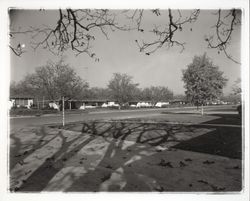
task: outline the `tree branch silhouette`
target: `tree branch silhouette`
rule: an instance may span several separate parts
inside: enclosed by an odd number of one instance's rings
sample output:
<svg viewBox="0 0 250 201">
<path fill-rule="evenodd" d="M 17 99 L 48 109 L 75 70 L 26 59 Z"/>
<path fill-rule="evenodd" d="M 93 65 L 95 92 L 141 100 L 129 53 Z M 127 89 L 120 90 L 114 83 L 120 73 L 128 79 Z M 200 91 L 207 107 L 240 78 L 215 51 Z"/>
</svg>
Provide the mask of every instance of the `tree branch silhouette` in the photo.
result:
<svg viewBox="0 0 250 201">
<path fill-rule="evenodd" d="M 160 49 L 165 48 L 169 49 L 176 46 L 181 48 L 180 53 L 185 49 L 185 41 L 180 41 L 177 36 L 190 24 L 194 23 L 198 20 L 200 13 L 199 9 L 193 10 L 186 16 L 184 16 L 182 11 L 169 9 L 167 10 L 153 9 L 146 13 L 144 9 L 128 10 L 91 9 L 68 9 L 58 9 L 58 19 L 55 25 L 51 27 L 44 25 L 40 28 L 32 27 L 28 30 L 20 31 L 10 31 L 10 37 L 12 38 L 18 34 L 31 34 L 31 38 L 35 40 L 32 43 L 33 49 L 42 48 L 47 49 L 54 54 L 58 55 L 65 51 L 70 49 L 74 52 L 76 56 L 83 53 L 98 61 L 100 60 L 92 50 L 92 45 L 97 36 L 97 32 L 99 32 L 107 39 L 109 39 L 109 33 L 116 30 L 125 31 L 129 31 L 136 30 L 143 33 L 147 31 L 143 27 L 143 22 L 148 14 L 150 13 L 157 17 L 162 16 L 167 14 L 166 19 L 166 23 L 158 26 L 154 25 L 150 31 L 156 37 L 151 41 L 135 40 L 140 52 L 144 52 L 146 55 L 150 55 Z M 230 60 L 238 64 L 240 63 L 229 53 L 229 46 L 235 30 L 241 23 L 241 10 L 233 9 L 223 12 L 219 9 L 215 14 L 217 20 L 212 28 L 215 31 L 213 35 L 205 36 L 205 41 L 208 45 L 209 48 L 218 50 L 218 55 L 221 51 Z M 10 49 L 18 56 L 20 56 L 24 53 L 23 49 L 10 45 Z M 129 21 L 128 23 L 120 18 L 124 17 Z"/>
</svg>

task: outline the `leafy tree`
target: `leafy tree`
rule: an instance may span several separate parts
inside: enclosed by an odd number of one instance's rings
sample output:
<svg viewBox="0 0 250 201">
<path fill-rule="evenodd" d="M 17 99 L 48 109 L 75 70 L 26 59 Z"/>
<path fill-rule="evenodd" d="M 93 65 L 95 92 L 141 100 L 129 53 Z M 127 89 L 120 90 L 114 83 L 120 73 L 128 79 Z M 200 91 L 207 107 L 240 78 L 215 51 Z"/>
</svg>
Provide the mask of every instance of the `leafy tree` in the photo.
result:
<svg viewBox="0 0 250 201">
<path fill-rule="evenodd" d="M 154 101 L 152 102 L 164 101 L 168 101 L 172 99 L 173 99 L 173 92 L 166 87 L 160 86 L 152 86 L 148 88 L 144 88 L 141 93 L 143 94 L 141 96 L 143 100 Z"/>
<path fill-rule="evenodd" d="M 19 82 L 11 82 L 10 87 L 10 97 L 34 97 L 34 94 L 37 98 L 38 97 L 39 91 L 38 91 L 31 85 L 27 84 L 27 80 L 22 80 Z"/>
<path fill-rule="evenodd" d="M 233 87 L 232 88 L 233 94 L 236 95 L 241 95 L 242 91 L 241 86 L 241 80 L 239 77 L 234 83 Z"/>
<path fill-rule="evenodd" d="M 23 30 L 17 27 L 11 27 L 10 34 L 10 38 L 14 38 L 18 34 L 30 34 L 32 39 L 36 39 L 32 42 L 32 46 L 35 50 L 40 47 L 45 48 L 52 52 L 57 54 L 70 49 L 78 55 L 83 53 L 88 55 L 98 61 L 100 60 L 90 48 L 93 42 L 100 33 L 104 35 L 108 40 L 110 31 L 118 30 L 123 31 L 129 31 L 134 30 L 143 33 L 150 32 L 152 34 L 152 41 L 144 40 L 136 40 L 139 51 L 149 55 L 162 48 L 170 48 L 174 46 L 179 46 L 182 52 L 185 47 L 185 42 L 178 37 L 184 34 L 182 30 L 187 29 L 193 30 L 189 26 L 194 24 L 198 19 L 202 10 L 197 9 L 195 10 L 186 11 L 187 14 L 180 10 L 167 9 L 163 10 L 158 9 L 146 10 L 141 9 L 131 10 L 87 9 L 59 9 L 57 17 L 54 24 L 39 25 Z M 232 37 L 237 29 L 241 24 L 241 10 L 233 8 L 229 10 L 217 10 L 211 11 L 211 16 L 216 16 L 215 21 L 211 29 L 213 31 L 211 35 L 204 34 L 205 39 L 204 42 L 208 44 L 208 48 L 211 48 L 223 53 L 226 57 L 239 64 L 228 51 Z M 20 43 L 10 43 L 10 49 L 18 56 L 24 53 L 24 49 Z M 143 25 L 143 20 L 149 16 L 156 22 L 148 30 Z M 163 18 L 166 23 L 156 26 L 158 18 Z M 16 9 L 10 9 L 10 18 L 15 15 Z M 47 13 L 48 11 L 40 8 L 40 12 Z"/>
<path fill-rule="evenodd" d="M 220 100 L 225 101 L 223 102 L 228 102 L 230 104 L 237 104 L 241 101 L 241 97 L 238 95 L 236 95 L 232 93 L 230 93 L 230 94 L 222 96 L 221 98 L 220 96 Z"/>
<path fill-rule="evenodd" d="M 123 104 L 128 102 L 129 101 L 133 100 L 134 95 L 138 85 L 137 83 L 133 83 L 132 76 L 130 76 L 126 74 L 114 73 L 112 78 L 109 82 L 108 87 L 110 91 L 111 97 L 115 99 L 119 104 Z"/>
<path fill-rule="evenodd" d="M 110 97 L 110 92 L 108 88 L 93 87 L 91 88 L 87 90 L 86 89 L 86 94 L 85 98 L 92 99 L 109 99 Z"/>
<path fill-rule="evenodd" d="M 183 94 L 177 94 L 173 96 L 173 99 L 182 100 L 186 100 L 186 96 Z"/>
<path fill-rule="evenodd" d="M 234 83 L 232 87 L 232 92 L 228 95 L 223 97 L 224 100 L 234 104 L 239 104 L 241 101 L 241 96 L 242 92 L 241 85 L 241 80 L 239 77 Z"/>
<path fill-rule="evenodd" d="M 11 97 L 15 96 L 19 96 L 20 90 L 19 91 L 20 87 L 21 86 L 17 86 L 19 85 L 15 82 L 11 82 L 10 85 L 10 96 L 13 96 Z"/>
<path fill-rule="evenodd" d="M 20 93 L 24 93 L 28 92 L 29 94 L 38 98 L 44 97 L 47 99 L 55 100 L 65 96 L 69 98 L 81 98 L 83 90 L 87 88 L 88 84 L 84 81 L 83 81 L 81 77 L 76 74 L 75 70 L 70 67 L 61 60 L 58 63 L 49 62 L 44 66 L 38 67 L 35 69 L 35 73 L 26 75 L 26 77 L 16 86 L 16 90 Z"/>
<path fill-rule="evenodd" d="M 201 105 L 205 105 L 207 101 L 210 101 L 218 98 L 222 93 L 223 87 L 226 85 L 227 79 L 223 77 L 223 72 L 218 70 L 220 69 L 219 68 L 213 64 L 211 60 L 208 58 L 206 54 L 205 54 L 201 56 L 195 56 L 193 59 L 192 63 L 188 65 L 187 69 L 183 70 L 183 76 L 182 80 L 184 81 L 186 91 L 185 92 L 188 100 L 192 103 L 197 106 Z"/>
</svg>

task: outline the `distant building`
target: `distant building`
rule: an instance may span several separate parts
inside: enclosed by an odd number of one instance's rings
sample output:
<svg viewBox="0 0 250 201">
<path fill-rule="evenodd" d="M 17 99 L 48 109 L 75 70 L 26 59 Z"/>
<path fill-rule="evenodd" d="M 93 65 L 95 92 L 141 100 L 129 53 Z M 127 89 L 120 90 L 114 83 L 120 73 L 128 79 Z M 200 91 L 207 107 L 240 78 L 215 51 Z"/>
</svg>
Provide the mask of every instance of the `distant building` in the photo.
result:
<svg viewBox="0 0 250 201">
<path fill-rule="evenodd" d="M 28 97 L 24 97 L 19 96 L 15 97 L 10 97 L 9 103 L 9 107 L 10 109 L 14 107 L 20 108 L 21 107 L 25 107 L 29 109 L 30 109 L 30 108 L 34 103 L 34 98 Z"/>
<path fill-rule="evenodd" d="M 65 101 L 65 108 L 68 109 L 86 109 L 90 108 L 105 107 L 109 107 L 120 106 L 117 103 L 117 102 L 109 100 L 95 99 L 88 99 L 78 100 L 70 99 Z"/>
<path fill-rule="evenodd" d="M 170 103 L 170 104 L 175 105 L 184 105 L 188 103 L 189 102 L 183 99 L 173 99 L 175 100 L 171 100 Z"/>
</svg>

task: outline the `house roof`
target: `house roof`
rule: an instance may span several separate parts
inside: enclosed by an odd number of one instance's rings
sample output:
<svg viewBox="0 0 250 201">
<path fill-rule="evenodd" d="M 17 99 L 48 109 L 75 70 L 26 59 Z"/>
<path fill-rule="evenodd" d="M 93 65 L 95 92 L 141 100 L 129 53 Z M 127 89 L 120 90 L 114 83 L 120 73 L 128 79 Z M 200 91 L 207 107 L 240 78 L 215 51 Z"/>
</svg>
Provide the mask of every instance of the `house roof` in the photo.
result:
<svg viewBox="0 0 250 201">
<path fill-rule="evenodd" d="M 10 96 L 10 99 L 35 99 L 33 97 L 21 96 Z"/>
</svg>

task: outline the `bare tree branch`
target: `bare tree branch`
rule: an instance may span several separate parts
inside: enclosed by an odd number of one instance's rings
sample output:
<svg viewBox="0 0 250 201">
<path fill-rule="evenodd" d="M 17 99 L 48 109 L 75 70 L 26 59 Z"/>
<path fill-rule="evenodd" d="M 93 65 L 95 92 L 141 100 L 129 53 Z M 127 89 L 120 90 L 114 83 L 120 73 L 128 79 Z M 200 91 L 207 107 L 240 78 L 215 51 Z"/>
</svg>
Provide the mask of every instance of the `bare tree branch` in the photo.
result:
<svg viewBox="0 0 250 201">
<path fill-rule="evenodd" d="M 157 38 L 157 39 L 151 42 L 143 42 L 145 41 L 140 42 L 139 43 L 137 39 L 136 42 L 141 52 L 143 52 L 147 51 L 145 55 L 149 55 L 154 52 L 161 48 L 165 45 L 166 47 L 179 46 L 181 47 L 181 53 L 184 49 L 184 42 L 181 42 L 175 39 L 174 38 L 175 35 L 177 31 L 182 31 L 182 26 L 183 26 L 187 23 L 191 23 L 196 21 L 200 12 L 200 10 L 195 10 L 191 12 L 190 16 L 183 19 L 182 15 L 181 15 L 180 11 L 177 11 L 179 15 L 178 19 L 175 20 L 171 9 L 168 9 L 168 24 L 167 24 L 162 27 L 157 27 L 155 26 L 153 30 L 150 32 L 153 32 Z M 156 16 L 160 16 L 162 12 L 158 9 L 154 9 L 156 10 L 152 10 L 152 11 Z"/>
<path fill-rule="evenodd" d="M 16 47 L 9 45 L 10 48 L 15 55 L 20 57 L 24 52 L 25 54 L 25 52 L 21 46 L 22 45 L 18 44 L 17 47 Z"/>
<path fill-rule="evenodd" d="M 108 10 L 103 9 L 99 10 L 80 9 L 76 10 L 70 9 L 63 10 L 59 9 L 59 15 L 58 20 L 54 28 L 46 26 L 47 27 L 35 28 L 31 27 L 29 30 L 21 31 L 11 31 L 10 33 L 11 35 L 22 34 L 30 34 L 34 40 L 31 44 L 35 50 L 40 47 L 48 49 L 51 53 L 58 54 L 67 50 L 71 49 L 77 54 L 85 53 L 96 60 L 94 61 L 99 61 L 95 53 L 91 52 L 91 44 L 95 39 L 95 35 L 98 30 L 108 39 L 108 32 L 116 30 L 130 30 L 125 26 L 120 26 L 116 21 L 116 15 Z"/>
<path fill-rule="evenodd" d="M 136 30 L 140 32 L 150 31 L 156 37 L 151 41 L 139 40 L 135 40 L 140 52 L 144 52 L 147 56 L 162 48 L 171 48 L 176 46 L 181 48 L 180 53 L 185 49 L 185 41 L 179 41 L 178 36 L 188 24 L 196 22 L 200 13 L 199 9 L 191 11 L 189 15 L 185 16 L 180 10 L 167 10 L 153 9 L 150 13 L 157 17 L 162 16 L 166 16 L 166 24 L 154 26 L 152 30 L 144 30 L 143 25 L 143 21 L 148 14 L 142 9 L 115 11 L 104 9 L 97 9 L 93 10 L 87 9 L 58 9 L 58 21 L 52 26 L 45 25 L 39 28 L 31 27 L 27 30 L 13 30 L 9 33 L 11 37 L 18 34 L 30 34 L 33 40 L 31 44 L 34 49 L 40 48 L 44 48 L 57 55 L 62 53 L 70 49 L 77 55 L 85 53 L 96 61 L 100 60 L 93 51 L 92 53 L 92 44 L 99 32 L 107 39 L 109 39 L 109 33 L 118 30 L 125 31 Z M 240 25 L 241 21 L 241 10 L 233 9 L 227 12 L 219 10 L 213 14 L 217 16 L 217 19 L 214 27 L 215 31 L 214 35 L 206 36 L 205 40 L 208 44 L 208 48 L 217 49 L 219 54 L 221 51 L 226 57 L 236 63 L 240 63 L 230 55 L 228 49 L 236 26 Z M 10 45 L 11 50 L 18 56 L 25 52 L 23 49 Z M 119 17 L 124 17 L 131 23 L 126 23 Z M 121 26 L 118 21 L 123 22 Z"/>
<path fill-rule="evenodd" d="M 229 59 L 238 64 L 241 64 L 233 58 L 228 52 L 228 47 L 230 43 L 235 26 L 239 25 L 241 22 L 240 23 L 240 18 L 237 14 L 238 11 L 236 9 L 232 9 L 223 17 L 220 9 L 219 11 L 214 14 L 217 15 L 217 21 L 215 26 L 215 30 L 216 34 L 213 36 L 206 37 L 205 39 L 208 44 L 209 49 L 210 48 L 217 49 L 218 51 L 218 53 L 223 52 L 226 56 Z M 229 24 L 226 22 L 229 21 Z"/>
</svg>

